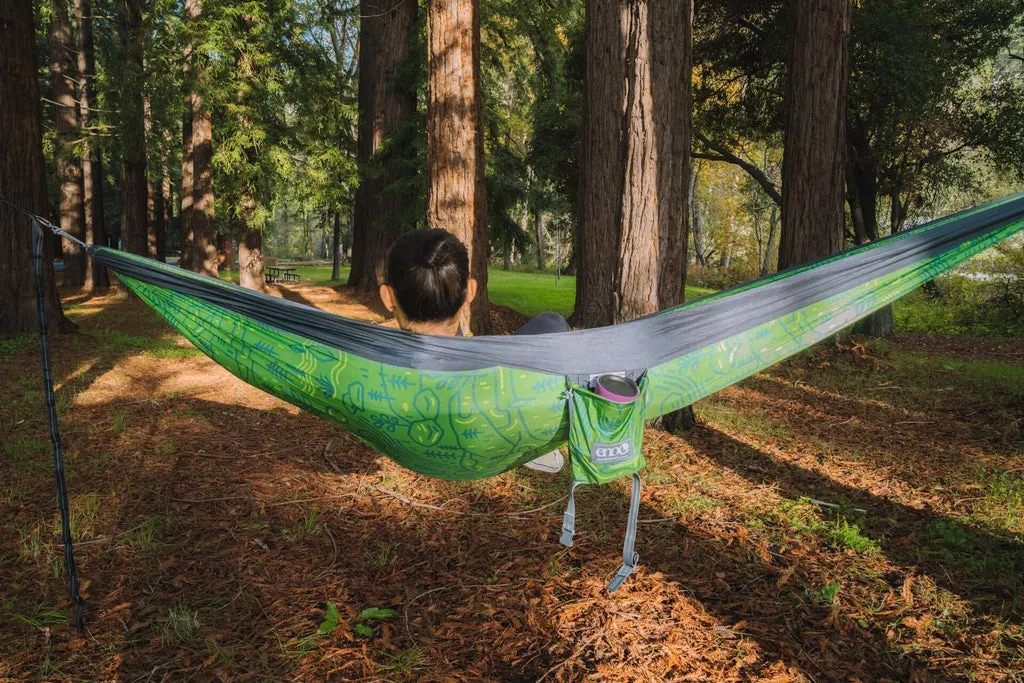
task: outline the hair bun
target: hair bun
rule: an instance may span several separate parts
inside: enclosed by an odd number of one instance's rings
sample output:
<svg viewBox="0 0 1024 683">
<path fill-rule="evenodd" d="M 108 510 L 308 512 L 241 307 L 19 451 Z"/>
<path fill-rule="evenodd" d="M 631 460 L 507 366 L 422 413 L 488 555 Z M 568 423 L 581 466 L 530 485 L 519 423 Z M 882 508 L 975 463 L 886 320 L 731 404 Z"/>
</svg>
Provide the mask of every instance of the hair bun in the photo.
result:
<svg viewBox="0 0 1024 683">
<path fill-rule="evenodd" d="M 445 263 L 449 258 L 453 250 L 452 241 L 454 238 L 448 233 L 443 232 L 424 242 L 421 253 L 422 260 L 421 265 L 426 268 L 435 269 L 438 263 Z"/>
</svg>

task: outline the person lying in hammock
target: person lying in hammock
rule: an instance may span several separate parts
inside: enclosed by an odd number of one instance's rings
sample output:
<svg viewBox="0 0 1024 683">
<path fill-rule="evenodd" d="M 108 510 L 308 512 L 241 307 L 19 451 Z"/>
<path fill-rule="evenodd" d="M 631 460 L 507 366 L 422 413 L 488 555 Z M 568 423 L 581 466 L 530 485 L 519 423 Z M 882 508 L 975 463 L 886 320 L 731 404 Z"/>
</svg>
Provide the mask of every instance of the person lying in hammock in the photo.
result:
<svg viewBox="0 0 1024 683">
<path fill-rule="evenodd" d="M 463 309 L 470 305 L 477 292 L 477 281 L 469 276 L 469 258 L 467 249 L 458 238 L 442 229 L 422 229 L 404 234 L 390 246 L 386 266 L 386 282 L 380 286 L 379 294 L 384 306 L 394 314 L 401 329 L 416 333 L 449 336 L 463 336 L 459 322 Z M 530 320 L 513 334 L 524 335 L 564 332 L 570 329 L 566 320 L 557 313 L 545 312 Z M 526 464 L 528 468 L 551 473 L 557 472 L 565 465 L 561 451 L 556 450 Z"/>
</svg>

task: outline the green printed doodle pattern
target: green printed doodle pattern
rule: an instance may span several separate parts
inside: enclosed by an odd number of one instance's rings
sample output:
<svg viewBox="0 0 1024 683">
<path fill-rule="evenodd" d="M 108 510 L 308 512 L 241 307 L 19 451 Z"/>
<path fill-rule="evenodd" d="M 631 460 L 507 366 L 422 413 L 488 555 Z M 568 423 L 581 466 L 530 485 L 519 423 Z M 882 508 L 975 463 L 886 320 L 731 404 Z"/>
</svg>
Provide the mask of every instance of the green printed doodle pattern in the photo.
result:
<svg viewBox="0 0 1024 683">
<path fill-rule="evenodd" d="M 455 372 L 427 372 L 368 360 L 253 320 L 192 297 L 125 277 L 126 284 L 209 357 L 248 383 L 341 426 L 410 470 L 441 479 L 464 480 L 492 477 L 564 444 L 568 435 L 567 384 L 562 376 L 505 367 Z M 1017 222 L 915 265 L 909 266 L 648 370 L 645 417 L 652 418 L 684 406 L 731 385 L 811 345 L 915 289 L 936 276 L 1022 229 L 1024 222 Z"/>
</svg>

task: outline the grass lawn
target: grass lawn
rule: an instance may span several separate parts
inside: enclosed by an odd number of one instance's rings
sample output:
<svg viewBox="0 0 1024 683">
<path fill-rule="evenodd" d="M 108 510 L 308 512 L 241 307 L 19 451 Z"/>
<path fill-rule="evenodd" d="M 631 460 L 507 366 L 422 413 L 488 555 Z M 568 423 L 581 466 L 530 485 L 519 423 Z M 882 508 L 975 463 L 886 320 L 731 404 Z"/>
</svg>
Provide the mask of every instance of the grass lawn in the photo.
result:
<svg viewBox="0 0 1024 683">
<path fill-rule="evenodd" d="M 558 279 L 554 274 L 521 272 L 492 269 L 488 272 L 488 293 L 491 301 L 499 305 L 514 309 L 530 317 L 545 311 L 554 311 L 568 318 L 574 308 L 576 280 L 574 276 L 562 276 Z M 341 279 L 331 280 L 331 266 L 314 266 L 298 267 L 296 271 L 305 283 L 326 286 L 336 286 L 347 281 L 351 267 L 345 265 L 341 271 Z M 687 301 L 715 292 L 706 288 L 688 286 L 686 291 Z M 227 271 L 221 276 L 233 282 L 238 283 L 238 271 Z"/>
</svg>

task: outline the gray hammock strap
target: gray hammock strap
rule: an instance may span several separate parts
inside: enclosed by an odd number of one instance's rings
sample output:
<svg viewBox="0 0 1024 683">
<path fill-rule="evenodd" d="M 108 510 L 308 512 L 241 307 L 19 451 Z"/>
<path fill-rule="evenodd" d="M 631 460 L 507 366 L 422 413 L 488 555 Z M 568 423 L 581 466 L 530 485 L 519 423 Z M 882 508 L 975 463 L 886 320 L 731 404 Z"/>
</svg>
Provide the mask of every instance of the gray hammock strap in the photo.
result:
<svg viewBox="0 0 1024 683">
<path fill-rule="evenodd" d="M 571 486 L 567 507 L 563 517 L 562 534 L 559 542 L 564 546 L 569 548 L 573 547 L 573 540 L 575 532 L 575 506 L 574 495 L 576 488 L 586 482 L 574 481 Z"/>
<path fill-rule="evenodd" d="M 610 592 L 614 591 L 634 572 L 640 557 L 634 550 L 636 536 L 641 490 L 641 481 L 638 473 L 633 473 L 632 478 L 632 488 L 626 534 L 623 547 L 623 564 L 616 575 L 606 589 Z"/>
<path fill-rule="evenodd" d="M 33 277 L 36 297 L 37 320 L 40 342 L 44 387 L 57 492 L 57 498 L 61 519 L 61 529 L 68 583 L 69 594 L 75 606 L 74 622 L 79 632 L 84 631 L 84 599 L 79 595 L 78 578 L 74 558 L 70 522 L 70 518 L 61 442 L 58 426 L 50 355 L 48 341 L 48 323 L 45 305 L 44 270 L 43 261 L 43 241 L 45 237 L 41 220 L 33 216 L 32 249 Z M 54 228 L 47 221 L 47 227 Z"/>
</svg>

